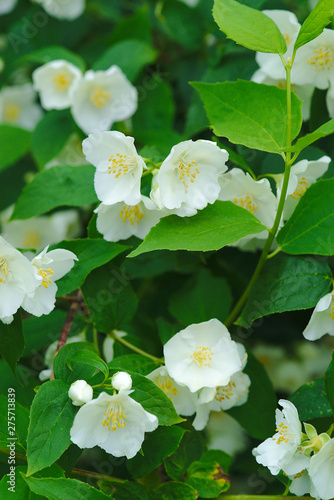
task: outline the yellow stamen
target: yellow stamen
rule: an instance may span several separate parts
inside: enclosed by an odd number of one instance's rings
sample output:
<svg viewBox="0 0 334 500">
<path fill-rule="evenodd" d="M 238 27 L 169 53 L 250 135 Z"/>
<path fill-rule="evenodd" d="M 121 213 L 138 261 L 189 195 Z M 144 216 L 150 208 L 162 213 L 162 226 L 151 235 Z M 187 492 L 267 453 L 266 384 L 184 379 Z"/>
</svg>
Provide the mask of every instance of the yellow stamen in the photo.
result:
<svg viewBox="0 0 334 500">
<path fill-rule="evenodd" d="M 234 204 L 238 205 L 243 208 L 247 209 L 248 211 L 254 215 L 255 215 L 255 212 L 259 207 L 254 203 L 249 195 L 246 195 L 246 196 L 238 198 L 234 198 L 233 203 L 234 201 Z"/>
<path fill-rule="evenodd" d="M 130 171 L 137 167 L 137 160 L 132 156 L 123 155 L 118 153 L 116 155 L 112 155 L 109 159 L 110 165 L 108 165 L 108 174 L 113 174 L 116 179 L 122 175 L 126 175 Z"/>
<path fill-rule="evenodd" d="M 71 83 L 71 80 L 67 74 L 63 72 L 58 72 L 52 79 L 53 84 L 56 91 L 61 92 L 63 92 L 67 90 Z"/>
<path fill-rule="evenodd" d="M 179 177 L 186 189 L 187 188 L 189 187 L 187 183 L 189 182 L 194 183 L 195 180 L 198 174 L 200 173 L 198 168 L 198 164 L 194 161 L 192 161 L 188 163 L 185 162 L 183 157 L 183 159 L 181 159 L 178 167 L 178 171 Z"/>
<path fill-rule="evenodd" d="M 220 402 L 221 402 L 225 399 L 230 399 L 233 395 L 233 391 L 236 387 L 235 381 L 234 383 L 230 381 L 228 385 L 224 386 L 217 387 L 216 390 L 216 394 L 215 399 Z"/>
<path fill-rule="evenodd" d="M 110 100 L 110 92 L 104 91 L 101 86 L 100 86 L 92 92 L 89 98 L 93 105 L 98 108 L 101 108 L 107 105 L 107 104 Z"/>
<path fill-rule="evenodd" d="M 287 443 L 288 443 L 289 439 L 289 438 L 294 437 L 291 433 L 288 432 L 288 427 L 282 422 L 281 422 L 276 430 L 279 434 L 279 436 L 277 439 L 276 444 Z M 271 438 L 275 441 L 276 438 Z"/>
<path fill-rule="evenodd" d="M 104 414 L 104 418 L 102 422 L 103 427 L 107 427 L 110 431 L 115 431 L 120 428 L 124 428 L 126 425 L 126 416 L 119 406 L 120 405 L 112 404 Z"/>
<path fill-rule="evenodd" d="M 213 352 L 212 351 L 209 347 L 197 346 L 195 350 L 193 352 L 191 356 L 192 362 L 196 362 L 197 364 L 200 368 L 204 366 L 210 366 L 210 362 L 212 359 Z"/>
<path fill-rule="evenodd" d="M 6 278 L 8 274 L 9 270 L 7 262 L 4 258 L 1 258 L 0 261 L 0 282 L 1 284 L 5 284 L 6 282 Z"/>
<path fill-rule="evenodd" d="M 283 36 L 286 42 L 287 47 L 289 47 L 289 45 L 290 45 L 292 41 L 292 37 L 288 34 L 283 34 Z"/>
<path fill-rule="evenodd" d="M 120 212 L 120 217 L 124 224 L 128 219 L 132 226 L 140 223 L 138 222 L 144 218 L 144 213 L 143 213 L 138 205 L 133 206 L 125 205 L 124 205 Z"/>
<path fill-rule="evenodd" d="M 25 248 L 33 248 L 35 249 L 39 247 L 41 242 L 41 238 L 39 233 L 36 231 L 28 231 L 24 236 L 23 240 L 23 244 Z"/>
<path fill-rule="evenodd" d="M 309 184 L 308 183 L 305 177 L 302 177 L 297 186 L 293 194 L 289 195 L 294 199 L 300 199 L 307 189 Z"/>
<path fill-rule="evenodd" d="M 324 48 L 320 47 L 319 49 L 315 49 L 313 52 L 313 57 L 307 61 L 308 64 L 312 66 L 315 70 L 315 71 L 319 72 L 327 70 L 330 70 L 333 64 L 333 55 L 332 50 L 328 48 Z"/>
<path fill-rule="evenodd" d="M 38 286 L 41 287 L 42 285 L 46 288 L 49 288 L 49 284 L 52 284 L 52 280 L 50 278 L 54 273 L 52 269 L 48 268 L 49 269 L 44 269 L 40 268 L 38 272 L 38 273 L 43 279 L 40 285 Z"/>
<path fill-rule="evenodd" d="M 164 377 L 162 378 L 156 382 L 157 386 L 171 399 L 172 395 L 176 396 L 178 392 L 178 391 L 173 384 L 173 380 L 166 378 L 168 377 Z"/>
<path fill-rule="evenodd" d="M 21 113 L 21 109 L 19 105 L 7 103 L 8 104 L 4 104 L 4 108 L 3 113 L 4 111 L 4 117 L 5 121 L 10 122 L 16 122 L 19 117 Z"/>
</svg>

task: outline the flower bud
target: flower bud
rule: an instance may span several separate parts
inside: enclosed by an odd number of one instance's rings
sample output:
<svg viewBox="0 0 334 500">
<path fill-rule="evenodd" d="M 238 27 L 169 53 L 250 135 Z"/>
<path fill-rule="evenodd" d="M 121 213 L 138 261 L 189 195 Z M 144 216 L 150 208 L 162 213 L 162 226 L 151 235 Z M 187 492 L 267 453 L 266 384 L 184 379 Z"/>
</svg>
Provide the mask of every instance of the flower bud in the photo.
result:
<svg viewBox="0 0 334 500">
<path fill-rule="evenodd" d="M 84 380 L 78 380 L 72 384 L 68 393 L 69 397 L 72 401 L 73 405 L 77 406 L 81 406 L 86 403 L 92 400 L 93 396 L 93 390 L 91 386 Z"/>
<path fill-rule="evenodd" d="M 112 384 L 115 390 L 130 390 L 132 386 L 132 379 L 130 375 L 128 373 L 124 372 L 117 372 L 112 378 Z"/>
</svg>

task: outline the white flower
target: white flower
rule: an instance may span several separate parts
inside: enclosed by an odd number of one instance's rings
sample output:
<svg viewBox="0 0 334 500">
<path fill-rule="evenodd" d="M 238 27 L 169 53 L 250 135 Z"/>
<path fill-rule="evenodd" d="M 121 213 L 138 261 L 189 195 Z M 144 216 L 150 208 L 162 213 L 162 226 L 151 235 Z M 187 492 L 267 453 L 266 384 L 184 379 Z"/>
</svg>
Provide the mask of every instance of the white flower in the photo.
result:
<svg viewBox="0 0 334 500">
<path fill-rule="evenodd" d="M 36 95 L 31 83 L 25 83 L 27 84 L 1 88 L 3 89 L 0 92 L 0 123 L 2 122 L 21 127 L 32 131 L 42 115 L 42 111 L 39 105 L 35 103 Z"/>
<path fill-rule="evenodd" d="M 314 86 L 310 84 L 300 85 L 294 85 L 294 83 L 291 87 L 293 92 L 302 100 L 302 112 L 303 120 L 306 121 L 310 118 L 310 111 L 312 98 L 314 90 Z M 251 80 L 257 83 L 262 83 L 268 85 L 274 85 L 279 88 L 286 89 L 286 81 L 285 76 L 279 79 L 275 79 L 269 76 L 263 71 L 260 69 L 255 72 L 251 78 Z"/>
<path fill-rule="evenodd" d="M 114 359 L 114 346 L 115 342 L 114 338 L 107 336 L 106 336 L 103 342 L 103 344 L 102 349 L 104 358 L 106 361 L 108 363 Z M 127 335 L 127 333 L 123 331 L 114 330 L 113 333 L 119 337 L 123 337 Z"/>
<path fill-rule="evenodd" d="M 291 480 L 291 483 L 289 488 L 290 492 L 296 495 L 301 496 L 307 493 L 310 493 L 311 487 L 312 487 L 310 478 L 306 469 L 302 470 L 303 471 L 296 473 L 298 474 L 289 475 L 289 479 Z M 314 493 L 312 493 L 312 496 L 314 496 Z"/>
<path fill-rule="evenodd" d="M 247 446 L 247 435 L 238 422 L 225 412 L 211 412 L 208 423 L 205 430 L 208 440 L 207 445 L 209 449 L 220 450 L 232 456 L 243 451 Z"/>
<path fill-rule="evenodd" d="M 240 371 L 231 376 L 230 382 L 226 385 L 216 387 L 216 392 L 212 401 L 198 405 L 196 412 L 196 416 L 193 422 L 193 425 L 196 430 L 202 430 L 207 424 L 210 412 L 213 411 L 217 412 L 223 410 L 227 410 L 233 407 L 243 405 L 247 401 L 251 382 L 249 376 Z"/>
<path fill-rule="evenodd" d="M 92 400 L 93 396 L 93 390 L 91 386 L 84 380 L 78 380 L 71 384 L 68 394 L 69 398 L 72 399 L 73 405 L 77 406 L 81 406 L 86 403 Z"/>
<path fill-rule="evenodd" d="M 187 217 L 195 215 L 198 211 L 196 209 L 188 207 L 185 203 L 182 203 L 180 208 L 171 209 L 167 209 L 163 204 L 161 200 L 161 196 L 160 189 L 158 182 L 158 174 L 159 170 L 155 169 L 152 173 L 152 180 L 150 196 L 151 200 L 155 203 L 157 207 L 161 212 L 161 216 L 165 216 L 174 214 L 183 217 Z"/>
<path fill-rule="evenodd" d="M 124 390 L 129 391 L 132 387 L 132 379 L 130 375 L 126 372 L 118 372 L 113 375 L 112 380 L 111 382 L 114 389 L 119 390 L 117 391 Z"/>
<path fill-rule="evenodd" d="M 302 435 L 302 431 L 297 410 L 291 402 L 282 399 L 278 402 L 282 406 L 283 410 L 276 409 L 276 432 L 273 437 L 267 439 L 256 448 L 253 449 L 253 454 L 256 458 L 257 462 L 269 468 L 270 472 L 274 475 L 278 474 L 281 469 L 288 474 L 293 474 L 299 472 L 305 468 L 305 465 L 296 470 L 289 470 L 289 465 L 293 462 L 293 458 L 301 442 Z"/>
<path fill-rule="evenodd" d="M 44 364 L 48 367 L 43 370 L 39 373 L 39 380 L 44 381 L 49 380 L 51 376 L 54 358 L 56 354 L 58 345 L 58 339 L 48 346 L 45 352 L 44 357 Z M 85 341 L 85 338 L 81 336 L 73 336 L 66 339 L 66 344 Z"/>
<path fill-rule="evenodd" d="M 40 283 L 41 279 L 37 274 L 28 259 L 24 256 L 4 239 L 0 235 L 0 320 L 10 324 L 13 319 L 13 316 L 21 305 L 27 296 L 32 295 Z"/>
<path fill-rule="evenodd" d="M 292 83 L 299 85 L 311 84 L 318 88 L 323 89 L 328 88 L 334 77 L 334 31 L 330 29 L 325 29 L 321 34 L 313 40 L 298 49 L 291 73 L 291 79 Z"/>
<path fill-rule="evenodd" d="M 228 154 L 225 150 L 221 149 L 213 142 L 205 140 L 192 141 L 188 140 L 175 145 L 168 156 L 163 162 L 157 175 L 157 181 L 160 191 L 161 204 L 168 209 L 178 209 L 184 207 L 192 211 L 205 208 L 208 203 L 214 203 L 218 197 L 220 189 L 218 181 L 218 176 L 227 170 L 225 163 L 228 158 Z"/>
<path fill-rule="evenodd" d="M 82 79 L 77 82 L 71 89 L 72 101 L 72 107 L 71 109 L 74 119 L 81 129 L 88 134 L 95 131 L 104 131 L 109 129 L 114 122 L 121 121 L 131 117 L 136 112 L 138 96 L 136 88 L 132 85 L 118 66 L 114 65 L 105 71 L 96 71 L 90 70 L 85 73 Z"/>
<path fill-rule="evenodd" d="M 98 231 L 102 234 L 105 240 L 115 242 L 128 238 L 133 235 L 141 239 L 145 237 L 153 226 L 157 224 L 162 214 L 156 207 L 153 201 L 143 195 L 140 202 L 134 205 L 129 205 L 123 202 L 112 205 L 105 205 L 103 202 L 95 211 L 97 214 L 97 220 L 96 222 Z"/>
<path fill-rule="evenodd" d="M 32 74 L 34 89 L 39 92 L 42 105 L 46 110 L 55 109 L 63 109 L 67 108 L 71 105 L 70 90 L 73 85 L 82 78 L 82 72 L 73 64 L 65 60 L 53 60 L 37 68 Z"/>
<path fill-rule="evenodd" d="M 79 409 L 70 432 L 72 442 L 81 448 L 91 448 L 97 445 L 109 453 L 116 457 L 126 456 L 129 459 L 135 456 L 140 449 L 144 438 L 144 433 L 154 431 L 158 425 L 158 420 L 156 416 L 144 410 L 140 404 L 132 399 L 129 395 L 130 391 L 123 390 L 116 395 L 111 396 L 104 392 L 101 393 L 98 398 L 87 403 Z"/>
<path fill-rule="evenodd" d="M 316 340 L 320 338 L 325 334 L 334 335 L 334 291 L 330 292 L 332 293 L 327 294 L 320 299 L 315 308 L 308 324 L 303 332 L 304 337 L 309 340 Z"/>
<path fill-rule="evenodd" d="M 9 13 L 13 10 L 17 3 L 17 0 L 1 0 L 0 5 L 0 15 L 3 15 Z"/>
<path fill-rule="evenodd" d="M 332 81 L 331 83 L 328 90 L 328 91 L 326 95 L 326 102 L 329 115 L 332 118 L 334 118 L 334 86 Z"/>
<path fill-rule="evenodd" d="M 79 166 L 84 165 L 88 163 L 83 153 L 82 148 L 82 142 L 77 134 L 73 132 L 70 136 L 68 140 L 57 156 L 45 164 L 44 169 L 47 169 L 58 165 L 75 166 Z"/>
<path fill-rule="evenodd" d="M 74 253 L 63 249 L 58 249 L 47 252 L 48 248 L 47 246 L 41 253 L 32 259 L 31 264 L 33 269 L 36 269 L 37 274 L 42 279 L 41 283 L 35 290 L 34 294 L 24 298 L 22 306 L 26 311 L 38 317 L 44 314 L 48 314 L 54 309 L 57 286 L 55 282 L 66 274 L 74 266 L 74 260 L 78 260 Z"/>
<path fill-rule="evenodd" d="M 283 10 L 264 10 L 263 13 L 273 20 L 283 35 L 287 45 L 287 50 L 284 56 L 285 60 L 292 56 L 294 43 L 297 37 L 300 27 L 297 18 L 294 13 Z M 256 52 L 256 61 L 259 65 L 262 71 L 271 78 L 279 80 L 285 78 L 285 70 L 278 54 Z"/>
<path fill-rule="evenodd" d="M 318 453 L 314 454 L 311 458 L 308 470 L 309 475 L 316 492 L 311 492 L 311 494 L 318 496 L 323 500 L 331 500 L 334 496 L 334 483 L 333 478 L 334 456 L 334 439 L 330 439 L 327 443 L 323 445 Z"/>
<path fill-rule="evenodd" d="M 88 138 L 84 140 L 82 145 L 84 154 L 87 160 L 96 167 L 96 171 L 94 181 L 95 190 L 99 199 L 106 205 L 112 205 L 118 202 L 124 202 L 133 205 L 139 203 L 141 198 L 140 189 L 141 176 L 146 165 L 142 157 L 138 155 L 134 143 L 134 138 L 127 136 L 120 132 L 114 131 L 104 131 L 90 134 Z"/>
<path fill-rule="evenodd" d="M 67 210 L 58 212 L 48 216 L 41 216 L 28 219 L 8 221 L 12 211 L 12 207 L 10 211 L 6 211 L 6 215 L 5 219 L 2 223 L 2 236 L 10 243 L 14 246 L 21 249 L 33 249 L 40 250 L 49 244 L 57 243 L 62 240 L 77 237 L 80 231 L 80 226 L 78 212 L 75 210 Z"/>
<path fill-rule="evenodd" d="M 197 394 L 192 393 L 186 386 L 181 386 L 172 379 L 168 373 L 166 367 L 160 367 L 146 376 L 146 377 L 154 382 L 169 398 L 173 404 L 177 413 L 184 416 L 190 416 L 194 414 L 196 410 Z"/>
<path fill-rule="evenodd" d="M 53 17 L 60 19 L 71 20 L 75 19 L 81 16 L 85 9 L 85 0 L 33 0 L 37 3 L 41 4 L 47 13 Z"/>
<path fill-rule="evenodd" d="M 236 344 L 231 338 L 227 329 L 221 322 L 216 319 L 211 320 L 197 324 L 191 325 L 174 335 L 164 346 L 165 363 L 169 374 L 178 384 L 189 387 L 190 391 L 193 392 L 203 388 L 212 388 L 228 384 L 232 375 L 241 369 L 242 364 Z"/>
<path fill-rule="evenodd" d="M 286 220 L 290 217 L 297 205 L 301 197 L 306 191 L 311 184 L 312 184 L 327 171 L 331 159 L 327 156 L 324 156 L 315 161 L 302 160 L 291 167 L 291 170 L 283 214 L 283 219 Z M 283 175 L 276 177 L 279 179 L 277 185 L 277 196 L 280 197 L 283 183 Z"/>
</svg>

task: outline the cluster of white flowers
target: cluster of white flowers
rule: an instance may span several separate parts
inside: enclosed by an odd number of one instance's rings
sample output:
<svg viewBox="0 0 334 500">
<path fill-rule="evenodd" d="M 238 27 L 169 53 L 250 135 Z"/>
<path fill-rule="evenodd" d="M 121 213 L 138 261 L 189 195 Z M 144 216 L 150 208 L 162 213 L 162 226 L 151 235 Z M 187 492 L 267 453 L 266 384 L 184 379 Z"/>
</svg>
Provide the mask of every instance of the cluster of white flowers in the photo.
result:
<svg viewBox="0 0 334 500">
<path fill-rule="evenodd" d="M 81 406 L 75 417 L 70 433 L 72 442 L 81 448 L 90 448 L 97 446 L 116 457 L 125 456 L 129 459 L 134 457 L 140 449 L 146 432 L 153 432 L 158 426 L 158 418 L 144 409 L 141 404 L 130 398 L 132 383 L 130 375 L 125 372 L 119 372 L 113 376 L 111 383 L 114 389 L 114 395 L 102 391 L 97 398 L 93 399 L 93 390 L 84 380 L 78 380 L 70 387 L 69 396 L 75 406 Z"/>
<path fill-rule="evenodd" d="M 32 75 L 34 89 L 39 92 L 42 105 L 45 110 L 71 108 L 72 116 L 81 129 L 88 134 L 95 131 L 109 130 L 114 122 L 130 118 L 137 109 L 138 94 L 136 88 L 132 85 L 118 66 L 114 65 L 105 71 L 87 71 L 83 74 L 77 66 L 65 60 L 53 60 L 37 68 Z"/>
<path fill-rule="evenodd" d="M 252 451 L 256 458 L 257 462 L 269 468 L 270 472 L 274 475 L 278 474 L 281 470 L 291 479 L 290 492 L 300 496 L 308 493 L 316 499 L 329 500 L 334 496 L 333 464 L 334 450 L 334 439 L 327 433 L 318 434 L 315 428 L 310 424 L 304 422 L 305 433 L 303 433 L 301 424 L 296 407 L 290 401 L 280 399 L 279 403 L 284 410 L 276 409 L 276 432 L 273 437 L 267 439 Z"/>
<path fill-rule="evenodd" d="M 33 130 L 43 114 L 41 107 L 36 102 L 37 95 L 31 83 L 26 83 L 22 85 L 15 85 L 2 88 L 0 92 L 0 123 L 5 123 L 23 128 L 29 130 Z"/>
<path fill-rule="evenodd" d="M 65 20 L 73 20 L 77 18 L 82 15 L 85 9 L 85 0 L 31 0 L 34 2 L 41 5 L 44 9 L 49 15 L 58 19 Z"/>
<path fill-rule="evenodd" d="M 218 412 L 242 405 L 247 401 L 250 383 L 249 376 L 242 372 L 246 364 L 247 356 L 244 347 L 232 340 L 226 327 L 216 319 L 212 319 L 206 322 L 191 325 L 173 336 L 164 346 L 165 366 L 156 369 L 146 376 L 151 380 L 170 398 L 179 414 L 185 416 L 190 416 L 196 414 L 193 424 L 196 430 L 202 430 L 206 425 L 211 411 Z"/>
<path fill-rule="evenodd" d="M 328 89 L 327 96 L 327 106 L 330 116 L 334 118 L 334 30 L 325 28 L 320 35 L 297 50 L 296 56 L 292 67 L 291 78 L 292 87 L 297 95 L 303 102 L 303 107 L 302 112 L 304 120 L 308 120 L 310 115 L 310 107 L 312 95 L 315 88 L 324 89 Z M 264 53 L 256 52 L 256 58 L 259 68 L 253 75 L 252 80 L 258 83 L 262 83 L 272 85 L 276 85 L 282 88 L 286 88 L 286 77 L 284 68 L 277 54 Z M 286 60 L 292 56 L 294 44 L 298 35 L 301 26 L 293 12 L 282 10 L 264 10 L 263 12 L 275 22 L 285 39 L 287 46 L 287 51 L 284 56 Z"/>
<path fill-rule="evenodd" d="M 29 260 L 28 256 L 24 255 L 7 242 L 4 238 L 0 236 L 0 319 L 3 323 L 10 324 L 13 320 L 13 316 L 17 311 L 21 307 L 28 312 L 36 316 L 40 316 L 44 314 L 49 314 L 53 309 L 55 305 L 55 299 L 57 288 L 56 281 L 67 273 L 74 266 L 74 260 L 78 260 L 75 254 L 67 250 L 62 249 L 58 249 L 48 252 L 48 246 L 36 256 Z"/>
</svg>

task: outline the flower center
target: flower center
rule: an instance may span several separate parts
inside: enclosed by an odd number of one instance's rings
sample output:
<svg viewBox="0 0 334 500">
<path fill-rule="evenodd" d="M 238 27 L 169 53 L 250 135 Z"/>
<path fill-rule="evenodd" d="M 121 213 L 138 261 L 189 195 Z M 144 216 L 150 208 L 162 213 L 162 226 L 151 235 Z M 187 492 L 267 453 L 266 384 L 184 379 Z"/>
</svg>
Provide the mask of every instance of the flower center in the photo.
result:
<svg viewBox="0 0 334 500">
<path fill-rule="evenodd" d="M 332 302 L 331 309 L 331 310 L 329 314 L 332 319 L 334 320 L 334 305 Z"/>
<path fill-rule="evenodd" d="M 172 395 L 176 396 L 178 392 L 178 391 L 174 386 L 172 380 L 167 378 L 165 376 L 163 380 L 162 378 L 156 382 L 158 387 L 171 399 Z"/>
<path fill-rule="evenodd" d="M 4 117 L 6 121 L 11 122 L 15 122 L 19 117 L 21 113 L 21 107 L 16 104 L 6 104 L 4 107 Z"/>
<path fill-rule="evenodd" d="M 124 205 L 120 212 L 120 217 L 124 224 L 128 219 L 132 226 L 135 224 L 139 224 L 139 221 L 143 219 L 144 215 L 139 206 L 137 205 L 134 206 Z"/>
<path fill-rule="evenodd" d="M 254 203 L 249 195 L 246 195 L 246 196 L 238 198 L 234 198 L 233 202 L 237 205 L 248 210 L 248 211 L 254 215 L 255 215 L 255 212 L 259 207 Z"/>
<path fill-rule="evenodd" d="M 91 93 L 89 98 L 92 103 L 95 107 L 100 108 L 105 107 L 110 100 L 110 92 L 105 91 L 101 88 L 103 87 L 99 87 L 96 89 Z"/>
<path fill-rule="evenodd" d="M 212 351 L 209 347 L 197 346 L 195 350 L 193 352 L 191 356 L 192 362 L 195 362 L 200 367 L 206 366 L 210 366 L 210 360 L 211 362 L 213 352 Z"/>
<path fill-rule="evenodd" d="M 1 258 L 0 261 L 0 283 L 5 284 L 6 282 L 6 278 L 8 274 L 9 270 L 7 262 L 4 258 Z"/>
<path fill-rule="evenodd" d="M 286 42 L 287 47 L 289 47 L 289 46 L 292 41 L 292 37 L 288 34 L 283 34 L 283 36 Z"/>
<path fill-rule="evenodd" d="M 307 61 L 308 64 L 314 67 L 315 71 L 321 72 L 322 71 L 331 69 L 331 68 L 333 64 L 333 54 L 330 48 L 324 48 L 320 47 L 319 49 L 315 49 L 313 52 L 313 57 Z"/>
<path fill-rule="evenodd" d="M 23 239 L 23 243 L 25 248 L 37 248 L 40 246 L 41 240 L 40 235 L 38 232 L 34 231 L 30 231 L 26 233 Z"/>
<path fill-rule="evenodd" d="M 55 273 L 50 268 L 48 269 L 44 269 L 40 268 L 38 272 L 38 273 L 43 279 L 40 285 L 38 286 L 40 287 L 43 285 L 45 288 L 49 288 L 49 284 L 52 284 L 52 280 L 49 278 Z"/>
<path fill-rule="evenodd" d="M 289 195 L 293 198 L 298 200 L 299 199 L 300 199 L 307 189 L 309 184 L 308 183 L 305 177 L 302 177 L 298 183 L 298 184 L 293 194 Z"/>
<path fill-rule="evenodd" d="M 235 382 L 230 382 L 227 385 L 218 387 L 216 389 L 217 392 L 215 398 L 217 401 L 221 402 L 225 399 L 229 399 L 234 396 L 233 395 L 233 391 L 236 387 L 236 386 Z"/>
<path fill-rule="evenodd" d="M 71 83 L 71 81 L 69 77 L 66 73 L 62 72 L 58 72 L 52 79 L 53 84 L 56 91 L 61 92 L 65 92 L 63 91 L 67 90 Z"/>
<path fill-rule="evenodd" d="M 108 165 L 108 174 L 113 174 L 115 178 L 119 178 L 122 175 L 126 175 L 130 171 L 134 169 L 137 165 L 135 157 L 131 155 L 130 156 L 124 155 L 117 153 L 116 155 L 112 155 L 109 159 L 110 165 Z"/>
<path fill-rule="evenodd" d="M 305 468 L 304 470 L 300 472 L 295 475 L 294 475 L 293 479 L 297 479 L 301 477 L 302 477 L 305 472 Z"/>
<path fill-rule="evenodd" d="M 103 427 L 107 427 L 110 431 L 115 431 L 119 428 L 124 428 L 126 424 L 125 419 L 126 421 L 126 416 L 119 406 L 120 405 L 113 405 L 109 406 L 108 410 L 104 413 L 104 417 L 105 417 L 102 421 L 102 423 Z"/>
<path fill-rule="evenodd" d="M 277 439 L 276 444 L 287 443 L 288 443 L 289 439 L 289 438 L 294 437 L 294 435 L 288 432 L 288 427 L 282 422 L 281 422 L 276 430 L 279 434 L 279 436 Z M 271 438 L 274 440 L 275 440 L 275 438 Z"/>
<path fill-rule="evenodd" d="M 186 163 L 182 160 L 181 159 L 178 167 L 178 171 L 179 177 L 186 189 L 187 187 L 188 189 L 188 182 L 194 183 L 196 176 L 200 173 L 198 168 L 198 164 L 194 161 L 192 161 L 188 163 Z"/>
</svg>

